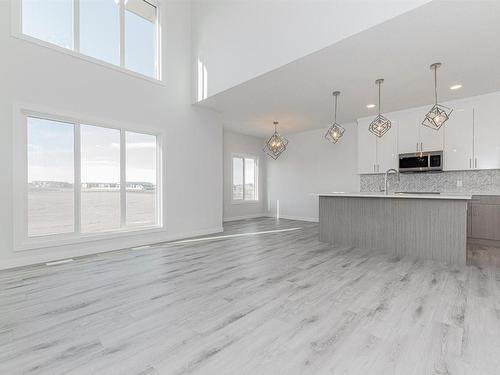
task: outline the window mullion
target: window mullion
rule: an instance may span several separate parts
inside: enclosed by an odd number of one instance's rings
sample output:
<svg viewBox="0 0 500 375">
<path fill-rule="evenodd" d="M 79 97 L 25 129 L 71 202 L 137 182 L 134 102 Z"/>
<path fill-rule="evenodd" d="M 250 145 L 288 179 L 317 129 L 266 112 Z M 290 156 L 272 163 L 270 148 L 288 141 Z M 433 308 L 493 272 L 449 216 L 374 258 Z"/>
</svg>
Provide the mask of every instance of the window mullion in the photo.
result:
<svg viewBox="0 0 500 375">
<path fill-rule="evenodd" d="M 242 178 L 243 184 L 243 195 L 242 199 L 245 200 L 245 188 L 246 190 L 245 185 L 245 158 L 242 158 L 243 166 L 242 171 L 243 169 L 243 174 Z"/>
<path fill-rule="evenodd" d="M 162 138 L 158 136 L 156 138 L 156 195 L 156 199 L 155 203 L 156 205 L 155 209 L 156 225 L 163 225 L 162 216 L 162 209 L 161 205 L 163 201 L 161 196 L 163 183 L 162 178 L 161 170 L 162 164 L 162 153 L 161 142 Z"/>
<path fill-rule="evenodd" d="M 124 68 L 125 66 L 125 13 L 125 9 L 124 0 L 121 0 L 119 4 L 119 14 L 120 36 L 120 44 L 119 48 L 120 62 L 120 66 Z"/>
<path fill-rule="evenodd" d="M 75 233 L 81 233 L 81 141 L 80 124 L 75 122 L 74 127 L 74 229 Z"/>
<path fill-rule="evenodd" d="M 120 214 L 121 226 L 122 228 L 126 226 L 126 132 L 122 129 L 120 132 Z"/>
<path fill-rule="evenodd" d="M 81 51 L 80 50 L 80 0 L 73 0 L 73 50 L 77 52 Z"/>
</svg>

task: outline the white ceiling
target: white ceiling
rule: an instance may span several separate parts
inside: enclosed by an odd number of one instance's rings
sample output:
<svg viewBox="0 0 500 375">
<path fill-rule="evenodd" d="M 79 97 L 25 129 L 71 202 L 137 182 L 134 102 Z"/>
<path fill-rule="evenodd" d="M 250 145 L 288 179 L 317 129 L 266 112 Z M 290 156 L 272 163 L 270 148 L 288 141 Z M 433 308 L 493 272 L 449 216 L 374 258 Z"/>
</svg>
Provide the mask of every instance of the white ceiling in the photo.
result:
<svg viewBox="0 0 500 375">
<path fill-rule="evenodd" d="M 280 121 L 280 133 L 285 134 L 326 127 L 331 122 L 333 109 L 331 94 L 333 90 L 340 90 L 338 121 L 346 123 L 364 117 L 376 114 L 377 108 L 367 109 L 365 104 L 377 102 L 377 88 L 374 82 L 377 78 L 385 78 L 382 90 L 382 111 L 387 112 L 430 104 L 433 100 L 433 76 L 429 68 L 430 64 L 438 61 L 444 64 L 439 70 L 440 102 L 500 90 L 500 1 L 469 0 L 465 1 L 434 1 L 414 10 L 249 81 L 210 97 L 196 104 L 222 112 L 224 127 L 242 133 L 263 137 L 268 136 L 272 129 L 274 120 Z M 454 92 L 447 88 L 454 83 L 461 83 L 463 88 Z"/>
</svg>

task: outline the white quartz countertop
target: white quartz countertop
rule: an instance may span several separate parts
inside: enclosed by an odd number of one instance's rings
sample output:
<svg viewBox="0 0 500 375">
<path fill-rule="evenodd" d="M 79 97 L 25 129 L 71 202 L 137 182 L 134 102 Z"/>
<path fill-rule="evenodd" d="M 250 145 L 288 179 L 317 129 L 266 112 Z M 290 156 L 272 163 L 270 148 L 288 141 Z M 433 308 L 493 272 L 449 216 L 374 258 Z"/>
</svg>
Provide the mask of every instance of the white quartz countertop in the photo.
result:
<svg viewBox="0 0 500 375">
<path fill-rule="evenodd" d="M 386 196 L 384 192 L 379 193 L 369 192 L 331 192 L 329 193 L 322 193 L 318 195 L 321 197 L 358 197 L 376 198 L 399 199 L 429 199 L 462 200 L 468 200 L 472 199 L 472 194 L 450 193 L 428 194 L 417 193 L 415 194 L 407 193 L 391 193 Z"/>
</svg>

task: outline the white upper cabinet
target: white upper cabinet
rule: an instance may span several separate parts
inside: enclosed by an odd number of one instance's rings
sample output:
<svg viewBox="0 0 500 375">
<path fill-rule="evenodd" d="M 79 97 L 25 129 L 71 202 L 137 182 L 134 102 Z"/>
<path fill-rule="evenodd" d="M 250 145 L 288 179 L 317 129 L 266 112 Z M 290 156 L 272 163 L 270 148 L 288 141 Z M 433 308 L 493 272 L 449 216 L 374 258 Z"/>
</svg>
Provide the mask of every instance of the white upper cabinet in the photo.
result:
<svg viewBox="0 0 500 375">
<path fill-rule="evenodd" d="M 500 169 L 500 92 L 447 102 L 443 104 L 454 109 L 449 119 L 438 131 L 422 125 L 422 121 L 431 106 L 422 107 L 384 114 L 392 123 L 392 127 L 382 138 L 378 138 L 369 132 L 368 128 L 370 121 L 374 118 L 365 118 L 358 120 L 358 136 L 359 174 L 383 173 L 388 169 L 398 167 L 399 154 L 432 151 L 444 150 L 444 170 L 496 169 Z"/>
<path fill-rule="evenodd" d="M 480 96 L 474 106 L 474 153 L 473 168 L 478 169 L 500 169 L 500 93 Z"/>
<path fill-rule="evenodd" d="M 397 112 L 387 115 L 392 121 L 397 121 L 398 125 L 397 147 L 399 153 L 411 153 L 419 151 L 420 144 L 419 135 L 419 128 L 421 111 L 413 109 L 411 110 Z"/>
<path fill-rule="evenodd" d="M 357 121 L 358 125 L 358 173 L 363 174 L 377 173 L 377 157 L 376 146 L 377 148 L 376 139 L 377 137 L 370 132 L 368 128 L 370 121 L 369 119 L 360 119 Z"/>
<path fill-rule="evenodd" d="M 358 173 L 362 174 L 383 173 L 388 169 L 393 168 L 397 169 L 398 165 L 397 132 L 397 122 L 392 121 L 392 127 L 383 137 L 379 138 L 370 132 L 368 128 L 373 118 L 364 118 L 358 120 Z"/>
<path fill-rule="evenodd" d="M 444 144 L 444 134 L 443 129 L 435 130 L 422 125 L 425 115 L 430 108 L 425 107 L 421 107 L 405 111 L 396 112 L 389 115 L 393 119 L 399 123 L 398 141 L 397 141 L 399 153 L 411 153 L 423 151 L 438 151 L 443 150 Z"/>
<path fill-rule="evenodd" d="M 454 110 L 449 119 L 443 126 L 445 134 L 444 157 L 444 170 L 465 170 L 473 167 L 473 110 L 470 104 L 463 103 L 454 108 Z"/>
<path fill-rule="evenodd" d="M 399 165 L 398 142 L 398 122 L 390 119 L 392 123 L 392 127 L 383 137 L 379 138 L 375 136 L 377 144 L 377 156 L 378 172 L 383 173 L 389 169 L 398 169 Z M 374 135 L 370 133 L 372 136 Z"/>
<path fill-rule="evenodd" d="M 439 151 L 443 150 L 444 146 L 444 129 L 447 124 L 446 122 L 439 130 L 430 128 L 421 124 L 423 120 L 425 115 L 430 108 L 429 106 L 421 118 L 418 124 L 419 128 L 419 139 L 420 143 L 419 147 L 419 151 Z"/>
</svg>

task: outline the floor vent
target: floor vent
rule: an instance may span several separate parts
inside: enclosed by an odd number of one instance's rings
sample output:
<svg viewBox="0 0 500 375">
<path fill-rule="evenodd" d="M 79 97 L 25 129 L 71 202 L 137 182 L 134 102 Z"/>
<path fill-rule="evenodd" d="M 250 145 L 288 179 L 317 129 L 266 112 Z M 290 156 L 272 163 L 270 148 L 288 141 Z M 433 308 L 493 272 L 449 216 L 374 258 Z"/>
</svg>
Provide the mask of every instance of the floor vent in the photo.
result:
<svg viewBox="0 0 500 375">
<path fill-rule="evenodd" d="M 139 250 L 146 249 L 152 247 L 149 245 L 144 245 L 146 246 L 141 246 L 130 248 L 133 250 Z"/>
<path fill-rule="evenodd" d="M 69 263 L 74 261 L 74 259 L 70 258 L 71 259 L 57 260 L 59 261 L 48 262 L 44 265 L 49 266 L 64 264 Z"/>
</svg>

